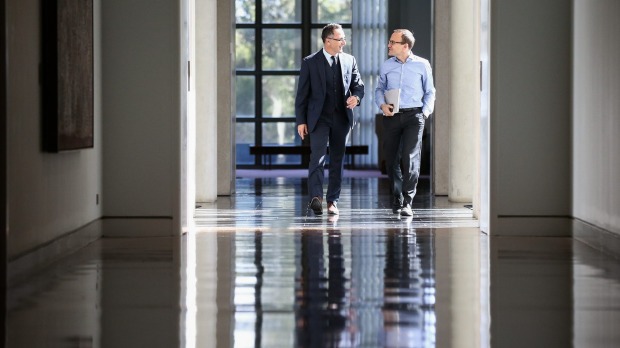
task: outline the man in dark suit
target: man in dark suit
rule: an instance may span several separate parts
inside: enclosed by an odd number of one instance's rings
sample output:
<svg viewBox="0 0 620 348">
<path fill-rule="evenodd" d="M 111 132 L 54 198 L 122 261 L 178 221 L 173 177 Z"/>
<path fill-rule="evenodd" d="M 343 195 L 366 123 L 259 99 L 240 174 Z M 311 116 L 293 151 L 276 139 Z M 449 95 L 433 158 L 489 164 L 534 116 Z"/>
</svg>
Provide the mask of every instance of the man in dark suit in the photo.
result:
<svg viewBox="0 0 620 348">
<path fill-rule="evenodd" d="M 354 56 L 342 52 L 346 42 L 343 28 L 338 24 L 331 23 L 323 28 L 322 33 L 323 49 L 303 59 L 301 67 L 295 105 L 297 130 L 302 140 L 309 135 L 311 150 L 308 177 L 308 188 L 310 200 L 310 207 L 317 216 L 322 214 L 324 170 L 326 151 L 328 144 L 330 157 L 329 180 L 326 198 L 328 214 L 339 215 L 337 204 L 341 190 L 345 151 L 348 134 L 354 125 L 353 109 L 359 104 L 364 95 L 364 87 Z"/>
</svg>

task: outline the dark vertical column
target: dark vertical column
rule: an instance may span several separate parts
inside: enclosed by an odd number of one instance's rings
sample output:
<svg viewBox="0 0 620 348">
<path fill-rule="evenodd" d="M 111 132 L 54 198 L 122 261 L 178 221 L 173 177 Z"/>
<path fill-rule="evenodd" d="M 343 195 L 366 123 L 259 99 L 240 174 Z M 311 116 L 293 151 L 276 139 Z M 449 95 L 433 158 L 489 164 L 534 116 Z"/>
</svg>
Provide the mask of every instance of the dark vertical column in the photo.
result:
<svg viewBox="0 0 620 348">
<path fill-rule="evenodd" d="M 314 4 L 310 1 L 302 1 L 302 58 L 307 56 L 311 54 L 312 46 L 311 40 L 312 26 L 312 13 Z M 304 168 L 308 168 L 309 166 L 310 154 L 301 154 L 301 166 Z M 310 142 L 309 137 L 305 137 L 305 139 L 300 141 L 303 146 L 310 146 Z"/>
<path fill-rule="evenodd" d="M 325 253 L 323 241 L 323 234 L 319 231 L 304 231 L 301 235 L 301 246 L 300 255 L 301 259 L 298 283 L 296 286 L 295 309 L 295 321 L 300 324 L 296 325 L 296 341 L 298 344 L 304 344 L 309 347 L 323 347 L 329 342 L 325 332 L 329 329 L 328 322 L 324 319 L 328 316 L 326 312 L 328 307 L 326 283 L 327 279 L 324 257 Z"/>
<path fill-rule="evenodd" d="M 408 29 L 413 32 L 416 41 L 413 48 L 414 54 L 429 60 L 434 68 L 433 49 L 433 10 L 434 0 L 388 0 L 388 38 L 392 33 L 394 29 Z M 422 159 L 420 173 L 421 177 L 427 177 L 431 178 L 431 165 L 433 124 L 432 117 L 427 120 L 423 136 Z"/>
<path fill-rule="evenodd" d="M 408 29 L 412 31 L 416 40 L 413 51 L 417 55 L 427 59 L 433 63 L 432 54 L 433 24 L 432 22 L 433 0 L 388 0 L 388 36 L 397 28 Z"/>
<path fill-rule="evenodd" d="M 1 48 L 0 59 L 0 140 L 0 224 L 3 229 L 0 248 L 1 269 L 0 273 L 1 281 L 1 310 L 2 316 L 0 330 L 0 347 L 6 346 L 6 309 L 7 263 L 7 234 L 8 230 L 7 225 L 7 185 L 6 181 L 7 177 L 6 173 L 7 165 L 7 116 L 6 83 L 7 79 L 6 72 L 6 53 L 5 28 L 6 24 L 5 15 L 5 0 L 0 0 L 0 46 Z"/>
</svg>

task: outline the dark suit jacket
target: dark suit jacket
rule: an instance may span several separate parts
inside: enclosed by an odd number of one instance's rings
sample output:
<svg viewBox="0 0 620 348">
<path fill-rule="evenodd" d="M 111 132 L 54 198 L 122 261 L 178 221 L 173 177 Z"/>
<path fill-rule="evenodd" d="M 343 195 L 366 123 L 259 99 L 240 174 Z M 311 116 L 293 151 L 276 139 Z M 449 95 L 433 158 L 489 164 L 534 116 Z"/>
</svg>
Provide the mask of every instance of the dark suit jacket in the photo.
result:
<svg viewBox="0 0 620 348">
<path fill-rule="evenodd" d="M 322 49 L 317 52 L 304 58 L 301 66 L 295 105 L 296 121 L 297 125 L 303 124 L 307 124 L 309 133 L 313 131 L 321 115 L 326 94 L 325 57 Z M 356 59 L 351 55 L 344 53 L 338 55 L 342 73 L 342 78 L 345 94 L 345 101 L 350 95 L 355 95 L 362 99 L 364 95 L 364 86 L 357 66 Z M 352 109 L 346 108 L 349 124 L 351 128 L 355 125 L 355 121 Z"/>
</svg>

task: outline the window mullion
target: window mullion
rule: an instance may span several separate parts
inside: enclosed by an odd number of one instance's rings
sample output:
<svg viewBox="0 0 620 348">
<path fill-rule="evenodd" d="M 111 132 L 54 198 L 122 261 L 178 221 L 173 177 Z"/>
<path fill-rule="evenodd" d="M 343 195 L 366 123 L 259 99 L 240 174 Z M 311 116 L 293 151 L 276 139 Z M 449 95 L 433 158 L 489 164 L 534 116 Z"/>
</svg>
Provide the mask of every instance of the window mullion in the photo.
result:
<svg viewBox="0 0 620 348">
<path fill-rule="evenodd" d="M 263 20 L 262 9 L 262 0 L 256 0 L 255 17 L 256 42 L 255 57 L 255 73 L 256 71 L 255 89 L 255 146 L 261 146 L 263 142 L 262 140 L 263 136 L 262 127 L 262 108 L 263 110 L 262 102 L 263 98 L 262 87 L 262 49 L 263 39 L 262 24 Z M 262 166 L 262 156 L 255 156 L 255 165 Z"/>
</svg>

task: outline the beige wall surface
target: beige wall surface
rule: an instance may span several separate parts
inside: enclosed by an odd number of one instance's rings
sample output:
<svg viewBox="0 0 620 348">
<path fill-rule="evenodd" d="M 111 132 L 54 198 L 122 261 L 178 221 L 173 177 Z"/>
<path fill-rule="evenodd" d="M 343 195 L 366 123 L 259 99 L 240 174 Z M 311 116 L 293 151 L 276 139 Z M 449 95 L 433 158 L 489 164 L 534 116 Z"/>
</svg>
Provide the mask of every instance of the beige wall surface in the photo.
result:
<svg viewBox="0 0 620 348">
<path fill-rule="evenodd" d="M 158 218 L 174 219 L 173 227 L 180 225 L 181 163 L 181 123 L 183 110 L 182 101 L 186 92 L 186 77 L 183 73 L 187 63 L 181 61 L 181 10 L 180 1 L 159 0 L 105 0 L 102 5 L 103 118 L 103 214 L 107 217 Z M 167 234 L 175 233 L 166 229 L 152 232 Z"/>
<path fill-rule="evenodd" d="M 41 61 L 41 15 L 40 0 L 8 0 L 7 4 L 8 46 L 8 118 L 7 122 L 8 172 L 7 178 L 9 215 L 8 258 L 13 259 L 72 233 L 103 217 L 145 219 L 148 227 L 139 231 L 140 235 L 176 234 L 180 231 L 181 153 L 180 126 L 184 110 L 182 106 L 185 78 L 181 61 L 181 2 L 164 0 L 134 1 L 94 0 L 94 132 L 94 148 L 52 154 L 41 151 L 41 95 L 38 72 Z M 153 223 L 155 217 L 165 220 L 162 224 Z"/>
<path fill-rule="evenodd" d="M 41 29 L 40 0 L 8 0 L 6 12 L 7 18 L 8 79 L 7 83 L 8 183 L 8 256 L 10 260 L 21 254 L 86 225 L 100 217 L 102 213 L 101 199 L 97 203 L 97 195 L 101 198 L 102 189 L 101 166 L 102 146 L 101 117 L 100 0 L 94 0 L 94 132 L 94 148 L 56 153 L 46 153 L 41 150 L 41 95 L 38 72 L 41 61 Z"/>
<path fill-rule="evenodd" d="M 491 234 L 553 235 L 569 233 L 568 222 L 571 212 L 571 53 L 571 31 L 572 11 L 566 0 L 550 0 L 542 2 L 535 0 L 517 1 L 491 1 L 490 98 L 491 145 L 490 182 Z"/>
<path fill-rule="evenodd" d="M 617 36 L 620 32 L 620 23 L 617 18 L 620 13 L 620 3 L 616 0 L 599 0 L 595 1 L 577 0 L 574 2 L 573 85 L 573 122 L 572 126 L 573 140 L 572 186 L 573 194 L 573 216 L 588 223 L 620 235 L 620 97 L 620 41 Z"/>
</svg>

